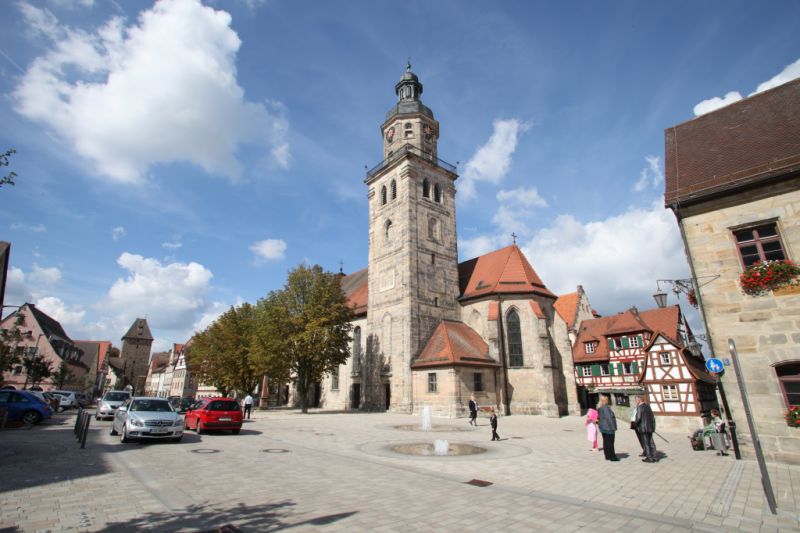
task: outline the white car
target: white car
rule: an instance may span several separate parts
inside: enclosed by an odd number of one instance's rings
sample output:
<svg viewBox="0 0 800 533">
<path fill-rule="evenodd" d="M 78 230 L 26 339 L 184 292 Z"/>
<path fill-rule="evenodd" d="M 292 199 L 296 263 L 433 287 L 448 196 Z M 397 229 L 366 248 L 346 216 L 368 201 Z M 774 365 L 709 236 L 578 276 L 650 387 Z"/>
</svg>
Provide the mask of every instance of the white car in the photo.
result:
<svg viewBox="0 0 800 533">
<path fill-rule="evenodd" d="M 170 440 L 177 443 L 182 439 L 184 427 L 184 419 L 172 407 L 166 398 L 150 397 L 134 397 L 125 401 L 115 412 L 110 435 L 120 435 L 120 442 L 125 443 L 136 439 L 151 440 Z"/>
<path fill-rule="evenodd" d="M 96 420 L 100 420 L 102 418 L 112 418 L 117 408 L 130 398 L 130 393 L 126 391 L 107 391 L 98 402 L 95 418 Z"/>
<path fill-rule="evenodd" d="M 78 407 L 78 402 L 73 393 L 69 393 L 62 391 L 54 391 L 53 394 L 56 394 L 60 399 L 60 405 L 62 409 L 74 408 Z"/>
</svg>

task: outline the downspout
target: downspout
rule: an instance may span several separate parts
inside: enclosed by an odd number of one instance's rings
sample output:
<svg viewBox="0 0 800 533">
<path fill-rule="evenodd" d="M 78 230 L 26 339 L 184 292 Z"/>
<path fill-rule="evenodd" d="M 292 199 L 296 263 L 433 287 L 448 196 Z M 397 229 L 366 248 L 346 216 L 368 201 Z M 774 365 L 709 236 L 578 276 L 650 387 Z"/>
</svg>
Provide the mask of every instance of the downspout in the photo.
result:
<svg viewBox="0 0 800 533">
<path fill-rule="evenodd" d="M 502 298 L 498 298 L 498 318 L 497 322 L 498 326 L 498 332 L 500 355 L 503 372 L 503 393 L 504 414 L 507 416 L 511 414 L 508 384 L 508 373 L 503 328 L 503 323 L 502 319 L 503 315 L 502 308 Z"/>
</svg>

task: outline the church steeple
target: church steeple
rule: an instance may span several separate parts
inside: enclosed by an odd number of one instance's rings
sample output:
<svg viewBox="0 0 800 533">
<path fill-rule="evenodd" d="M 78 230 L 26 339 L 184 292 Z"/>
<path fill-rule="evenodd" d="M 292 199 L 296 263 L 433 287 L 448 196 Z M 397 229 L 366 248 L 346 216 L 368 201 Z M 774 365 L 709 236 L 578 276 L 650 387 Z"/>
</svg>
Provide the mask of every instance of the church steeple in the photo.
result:
<svg viewBox="0 0 800 533">
<path fill-rule="evenodd" d="M 407 63 L 405 72 L 395 87 L 395 91 L 398 96 L 400 102 L 407 100 L 419 101 L 420 96 L 423 91 L 423 87 L 418 78 L 411 70 L 411 65 L 410 60 Z"/>
<path fill-rule="evenodd" d="M 436 157 L 439 132 L 439 126 L 431 110 L 421 102 L 421 97 L 423 86 L 418 77 L 411 69 L 411 64 L 409 60 L 404 72 L 395 87 L 395 91 L 398 97 L 398 102 L 388 111 L 386 121 L 381 128 L 384 139 L 384 158 L 387 159 L 402 152 L 410 150 L 418 155 L 423 153 L 428 157 Z"/>
</svg>

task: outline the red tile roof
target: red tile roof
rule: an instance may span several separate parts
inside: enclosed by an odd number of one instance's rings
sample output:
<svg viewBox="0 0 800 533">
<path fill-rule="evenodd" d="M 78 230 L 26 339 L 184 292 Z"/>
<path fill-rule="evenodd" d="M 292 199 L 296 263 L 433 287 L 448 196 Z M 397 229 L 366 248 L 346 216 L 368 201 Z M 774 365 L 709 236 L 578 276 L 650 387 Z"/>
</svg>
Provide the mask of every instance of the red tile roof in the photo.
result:
<svg viewBox="0 0 800 533">
<path fill-rule="evenodd" d="M 548 290 L 517 245 L 512 245 L 458 264 L 461 299 L 468 299 L 493 294 L 538 294 L 556 299 L 554 294 Z"/>
<path fill-rule="evenodd" d="M 660 332 L 671 339 L 680 339 L 678 332 L 680 320 L 680 307 L 676 305 L 671 307 L 653 309 L 640 312 L 633 308 L 614 315 L 583 321 L 573 348 L 573 361 L 577 363 L 601 361 L 608 360 L 610 355 L 606 337 L 633 333 L 646 332 L 653 333 Z M 585 352 L 585 344 L 589 342 L 597 342 L 596 351 L 590 355 Z"/>
<path fill-rule="evenodd" d="M 341 277 L 341 286 L 356 316 L 366 315 L 368 302 L 368 269 L 364 268 L 351 274 Z"/>
<path fill-rule="evenodd" d="M 498 366 L 499 364 L 490 357 L 488 344 L 472 329 L 463 322 L 444 320 L 439 324 L 419 356 L 410 366 L 415 369 L 432 367 L 457 365 L 476 366 Z"/>
<path fill-rule="evenodd" d="M 575 292 L 559 296 L 554 304 L 555 310 L 565 322 L 568 329 L 573 328 L 576 320 L 580 296 L 579 292 Z"/>
<path fill-rule="evenodd" d="M 665 130 L 665 205 L 670 206 L 678 202 L 686 202 L 741 186 L 777 179 L 800 170 L 800 78 Z"/>
<path fill-rule="evenodd" d="M 529 302 L 530 306 L 535 316 L 540 319 L 544 319 L 546 318 L 544 313 L 541 307 L 538 302 L 532 300 L 530 301 Z"/>
</svg>

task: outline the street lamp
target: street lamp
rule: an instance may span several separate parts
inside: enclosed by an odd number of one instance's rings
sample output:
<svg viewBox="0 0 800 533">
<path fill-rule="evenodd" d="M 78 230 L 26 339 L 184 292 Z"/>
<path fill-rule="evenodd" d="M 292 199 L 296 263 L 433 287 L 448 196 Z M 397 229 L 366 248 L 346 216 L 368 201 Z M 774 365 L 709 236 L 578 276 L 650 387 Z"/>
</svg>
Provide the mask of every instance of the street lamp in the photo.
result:
<svg viewBox="0 0 800 533">
<path fill-rule="evenodd" d="M 653 295 L 658 307 L 663 309 L 667 304 L 667 293 L 661 290 L 660 284 L 665 283 L 671 285 L 676 297 L 681 293 L 688 295 L 699 292 L 699 288 L 708 284 L 720 277 L 720 275 L 713 275 L 709 276 L 702 276 L 697 278 L 677 279 L 663 279 L 657 280 L 657 291 Z"/>
</svg>

